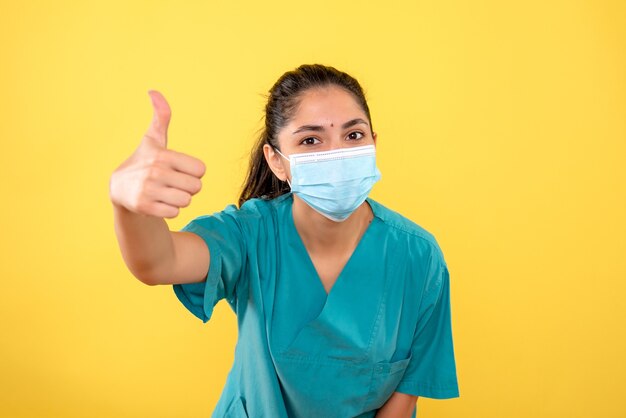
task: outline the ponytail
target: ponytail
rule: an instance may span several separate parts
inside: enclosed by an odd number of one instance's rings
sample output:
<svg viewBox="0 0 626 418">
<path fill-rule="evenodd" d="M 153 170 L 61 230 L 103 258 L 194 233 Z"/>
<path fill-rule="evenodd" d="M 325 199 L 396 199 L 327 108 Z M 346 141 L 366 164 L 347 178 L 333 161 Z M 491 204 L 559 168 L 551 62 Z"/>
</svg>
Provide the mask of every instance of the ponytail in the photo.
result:
<svg viewBox="0 0 626 418">
<path fill-rule="evenodd" d="M 246 200 L 258 197 L 266 199 L 272 199 L 288 192 L 289 190 L 288 184 L 278 179 L 271 170 L 265 158 L 263 149 L 265 144 L 271 145 L 268 139 L 267 131 L 265 128 L 258 138 L 252 150 L 248 172 L 238 203 L 240 208 Z"/>
</svg>

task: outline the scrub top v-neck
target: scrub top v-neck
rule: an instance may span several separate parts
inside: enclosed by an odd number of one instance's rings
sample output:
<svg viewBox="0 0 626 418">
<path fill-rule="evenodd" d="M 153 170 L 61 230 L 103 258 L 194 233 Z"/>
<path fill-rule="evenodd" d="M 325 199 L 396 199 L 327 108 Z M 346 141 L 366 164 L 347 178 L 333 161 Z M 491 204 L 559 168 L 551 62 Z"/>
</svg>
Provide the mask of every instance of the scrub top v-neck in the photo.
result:
<svg viewBox="0 0 626 418">
<path fill-rule="evenodd" d="M 206 280 L 199 283 L 173 285 L 177 298 L 196 316 L 207 323 L 218 301 L 225 298 L 237 316 L 239 330 L 234 362 L 212 417 L 229 417 L 326 418 L 373 417 L 394 391 L 430 398 L 459 397 L 453 348 L 449 299 L 449 273 L 442 253 L 433 235 L 416 224 L 368 197 L 374 216 L 328 294 L 295 227 L 292 212 L 293 195 L 288 193 L 271 200 L 251 199 L 239 208 L 231 204 L 220 212 L 195 218 L 181 230 L 199 234 L 208 246 L 211 260 Z"/>
</svg>

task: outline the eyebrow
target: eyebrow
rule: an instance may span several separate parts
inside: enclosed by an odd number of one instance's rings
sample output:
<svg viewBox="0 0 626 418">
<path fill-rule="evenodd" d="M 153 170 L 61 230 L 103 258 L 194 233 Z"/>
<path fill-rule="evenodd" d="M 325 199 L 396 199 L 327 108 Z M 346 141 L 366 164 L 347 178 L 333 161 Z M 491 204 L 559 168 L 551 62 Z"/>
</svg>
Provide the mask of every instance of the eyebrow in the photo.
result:
<svg viewBox="0 0 626 418">
<path fill-rule="evenodd" d="M 302 125 L 291 134 L 296 134 L 305 131 L 323 131 L 326 129 L 320 125 Z M 360 118 L 356 118 L 344 123 L 341 127 L 342 129 L 346 129 L 353 126 L 359 124 L 364 124 L 370 126 L 366 121 Z"/>
</svg>

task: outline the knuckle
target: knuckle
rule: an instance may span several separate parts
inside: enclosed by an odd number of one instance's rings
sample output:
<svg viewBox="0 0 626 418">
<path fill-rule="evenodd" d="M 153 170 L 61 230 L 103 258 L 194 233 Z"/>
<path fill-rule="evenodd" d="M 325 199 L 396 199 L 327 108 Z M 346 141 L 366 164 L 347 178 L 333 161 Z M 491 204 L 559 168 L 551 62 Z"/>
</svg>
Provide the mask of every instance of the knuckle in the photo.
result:
<svg viewBox="0 0 626 418">
<path fill-rule="evenodd" d="M 156 164 L 165 164 L 168 162 L 169 158 L 169 154 L 167 149 L 160 149 L 156 150 L 153 157 L 155 165 Z"/>
<path fill-rule="evenodd" d="M 163 168 L 157 165 L 152 165 L 148 168 L 147 175 L 147 179 L 154 180 L 161 178 L 164 175 L 165 171 Z"/>
</svg>

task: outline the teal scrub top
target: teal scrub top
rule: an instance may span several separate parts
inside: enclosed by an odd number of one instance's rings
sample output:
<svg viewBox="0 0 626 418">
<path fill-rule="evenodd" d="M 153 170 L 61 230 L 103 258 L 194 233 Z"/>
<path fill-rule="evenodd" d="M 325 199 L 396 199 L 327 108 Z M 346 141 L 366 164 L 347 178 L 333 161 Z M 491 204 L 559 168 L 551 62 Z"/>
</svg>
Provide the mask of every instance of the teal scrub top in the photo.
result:
<svg viewBox="0 0 626 418">
<path fill-rule="evenodd" d="M 292 215 L 293 194 L 287 193 L 271 200 L 251 199 L 238 208 L 231 204 L 220 212 L 195 218 L 180 230 L 194 232 L 206 241 L 210 254 L 210 266 L 205 282 L 173 285 L 174 293 L 187 309 L 205 323 L 210 319 L 215 305 L 225 298 L 237 316 L 238 336 L 233 364 L 212 417 L 338 418 L 373 417 L 395 391 L 422 397 L 445 399 L 459 396 L 451 330 L 449 272 L 441 250 L 433 235 L 403 216 L 368 198 L 374 217 L 330 291 L 326 292 L 295 226 Z"/>
</svg>

